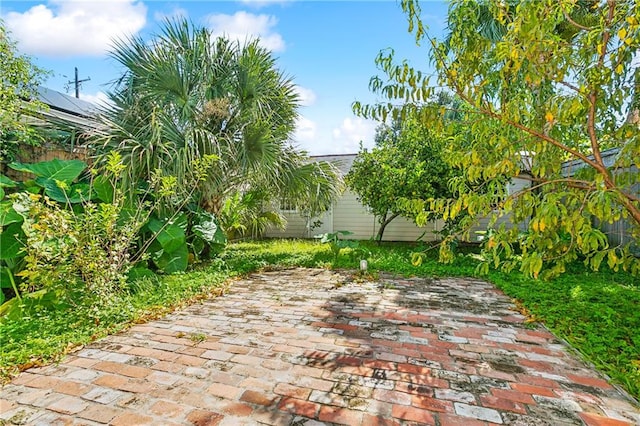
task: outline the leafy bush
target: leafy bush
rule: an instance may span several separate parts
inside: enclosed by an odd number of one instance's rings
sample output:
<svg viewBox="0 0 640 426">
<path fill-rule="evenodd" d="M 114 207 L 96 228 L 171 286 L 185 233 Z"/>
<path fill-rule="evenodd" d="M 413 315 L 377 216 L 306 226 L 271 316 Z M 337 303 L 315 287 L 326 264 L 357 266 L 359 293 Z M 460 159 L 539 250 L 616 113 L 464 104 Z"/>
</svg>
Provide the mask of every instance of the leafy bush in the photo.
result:
<svg viewBox="0 0 640 426">
<path fill-rule="evenodd" d="M 20 184 L 2 176 L 0 186 L 16 192 L 0 203 L 0 269 L 0 284 L 7 294 L 17 296 L 16 300 L 7 302 L 0 310 L 0 314 L 19 311 L 31 304 L 81 303 L 78 299 L 87 298 L 100 303 L 108 302 L 113 294 L 126 288 L 126 281 L 154 274 L 147 267 L 170 273 L 186 270 L 190 259 L 203 258 L 219 252 L 226 242 L 214 216 L 198 209 L 184 209 L 189 197 L 173 204 L 174 212 L 164 212 L 158 207 L 174 196 L 174 180 L 156 173 L 152 180 L 141 185 L 136 197 L 128 197 L 119 184 L 123 168 L 119 154 L 114 151 L 108 155 L 101 173 L 93 169 L 86 173 L 86 163 L 78 160 L 55 160 L 33 164 L 11 163 L 13 169 L 34 174 L 37 178 Z M 192 179 L 196 181 L 206 174 L 206 167 L 216 159 L 212 156 L 193 163 Z"/>
</svg>

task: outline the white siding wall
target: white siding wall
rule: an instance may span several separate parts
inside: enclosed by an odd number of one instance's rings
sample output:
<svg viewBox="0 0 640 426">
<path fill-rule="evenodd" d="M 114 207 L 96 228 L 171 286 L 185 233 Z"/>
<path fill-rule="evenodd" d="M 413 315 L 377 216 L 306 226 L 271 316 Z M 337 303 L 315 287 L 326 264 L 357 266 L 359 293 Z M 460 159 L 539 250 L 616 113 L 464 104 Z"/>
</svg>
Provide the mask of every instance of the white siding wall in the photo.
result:
<svg viewBox="0 0 640 426">
<path fill-rule="evenodd" d="M 271 227 L 265 232 L 265 237 L 280 238 L 309 238 L 306 226 L 306 220 L 296 212 L 284 212 L 283 214 L 287 220 L 286 228 L 283 230 Z"/>
<path fill-rule="evenodd" d="M 332 229 L 323 229 L 324 232 L 349 231 L 355 233 L 349 237 L 353 239 L 365 240 L 376 236 L 379 226 L 377 219 L 358 201 L 355 193 L 347 190 L 335 203 L 332 210 Z M 443 228 L 443 221 L 437 221 L 430 222 L 424 227 L 418 227 L 411 221 L 405 218 L 399 217 L 391 222 L 384 231 L 383 240 L 388 241 L 414 241 L 421 237 L 426 241 L 432 241 L 440 239 L 436 232 Z M 284 213 L 288 221 L 287 227 L 284 231 L 277 229 L 269 229 L 264 236 L 271 237 L 296 238 L 309 238 L 320 232 L 308 232 L 305 219 L 295 212 Z M 469 241 L 479 241 L 479 235 L 476 231 L 486 231 L 490 218 L 480 218 L 479 224 L 470 231 Z M 509 184 L 508 193 L 512 194 L 530 185 L 530 180 L 516 178 Z M 497 224 L 505 223 L 510 224 L 508 217 L 500 217 Z M 331 228 L 331 220 L 325 220 L 323 228 Z M 517 224 L 520 229 L 526 229 L 528 222 Z"/>
<path fill-rule="evenodd" d="M 433 241 L 440 238 L 434 233 L 443 228 L 442 227 L 442 221 L 434 221 L 427 223 L 425 227 L 419 227 L 412 221 L 403 217 L 397 217 L 386 227 L 383 236 L 383 240 L 388 241 L 415 241 L 419 238 L 425 241 Z M 376 234 L 380 226 L 376 222 Z"/>
<path fill-rule="evenodd" d="M 353 232 L 355 234 L 349 237 L 356 239 L 369 239 L 376 232 L 376 221 L 374 215 L 368 212 L 366 207 L 361 204 L 357 199 L 356 195 L 348 189 L 337 202 L 333 209 L 333 227 L 334 231 L 344 230 Z"/>
</svg>

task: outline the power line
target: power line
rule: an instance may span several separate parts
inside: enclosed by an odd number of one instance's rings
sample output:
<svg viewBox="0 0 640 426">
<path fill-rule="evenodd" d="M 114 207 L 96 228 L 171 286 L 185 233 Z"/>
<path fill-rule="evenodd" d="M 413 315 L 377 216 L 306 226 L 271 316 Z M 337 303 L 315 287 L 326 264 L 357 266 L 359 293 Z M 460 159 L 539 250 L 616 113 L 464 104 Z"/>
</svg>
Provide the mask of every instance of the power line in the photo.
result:
<svg viewBox="0 0 640 426">
<path fill-rule="evenodd" d="M 78 68 L 74 66 L 75 74 L 74 80 L 70 80 L 67 82 L 67 86 L 73 84 L 75 89 L 75 97 L 79 99 L 79 90 L 82 83 L 90 80 L 90 76 L 85 79 L 81 79 L 81 81 L 78 76 Z"/>
</svg>

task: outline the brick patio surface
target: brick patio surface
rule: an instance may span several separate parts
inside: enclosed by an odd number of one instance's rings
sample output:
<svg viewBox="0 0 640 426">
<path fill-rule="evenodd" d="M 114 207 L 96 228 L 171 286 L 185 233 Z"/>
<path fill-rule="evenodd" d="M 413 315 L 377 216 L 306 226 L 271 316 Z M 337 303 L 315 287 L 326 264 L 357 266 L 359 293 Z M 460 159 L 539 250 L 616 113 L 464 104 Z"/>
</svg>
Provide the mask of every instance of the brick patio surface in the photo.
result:
<svg viewBox="0 0 640 426">
<path fill-rule="evenodd" d="M 547 330 L 539 326 L 525 325 L 508 298 L 485 281 L 466 279 L 396 279 L 384 276 L 377 282 L 345 282 L 346 276 L 326 270 L 295 269 L 255 274 L 234 283 L 227 295 L 203 302 L 144 325 L 136 325 L 124 333 L 105 338 L 69 356 L 59 365 L 30 369 L 0 390 L 0 418 L 8 424 L 215 425 L 269 424 L 274 425 L 488 425 L 640 425 L 638 406 L 604 379 Z"/>
</svg>

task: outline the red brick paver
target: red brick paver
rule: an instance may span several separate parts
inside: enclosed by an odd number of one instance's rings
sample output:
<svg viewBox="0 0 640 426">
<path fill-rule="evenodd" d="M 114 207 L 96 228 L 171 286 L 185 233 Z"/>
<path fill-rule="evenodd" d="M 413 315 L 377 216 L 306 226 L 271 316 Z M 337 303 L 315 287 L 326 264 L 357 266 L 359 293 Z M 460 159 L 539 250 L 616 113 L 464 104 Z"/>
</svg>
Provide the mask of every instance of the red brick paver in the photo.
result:
<svg viewBox="0 0 640 426">
<path fill-rule="evenodd" d="M 383 277 L 380 282 L 344 283 L 348 276 L 324 270 L 296 269 L 255 274 L 236 283 L 230 293 L 96 342 L 67 357 L 60 365 L 30 369 L 2 388 L 0 396 L 0 424 L 223 425 L 417 425 L 617 425 L 640 425 L 640 413 L 637 404 L 567 350 L 565 345 L 542 327 L 526 326 L 509 299 L 485 281 L 466 279 L 429 280 Z"/>
</svg>

